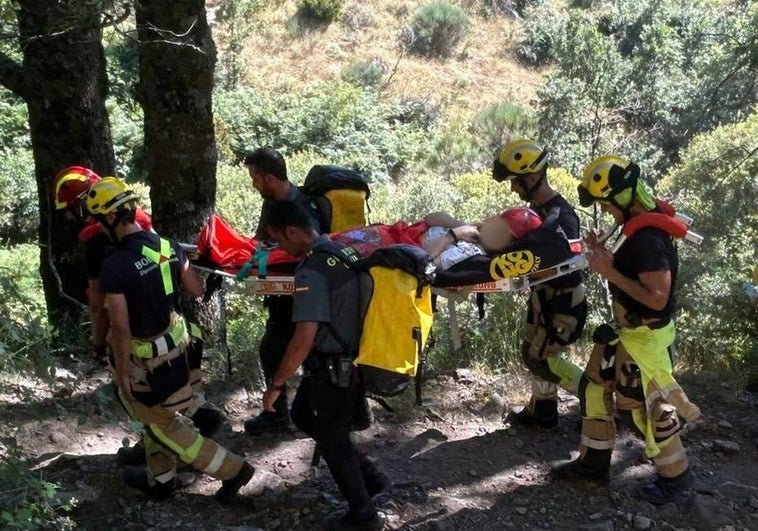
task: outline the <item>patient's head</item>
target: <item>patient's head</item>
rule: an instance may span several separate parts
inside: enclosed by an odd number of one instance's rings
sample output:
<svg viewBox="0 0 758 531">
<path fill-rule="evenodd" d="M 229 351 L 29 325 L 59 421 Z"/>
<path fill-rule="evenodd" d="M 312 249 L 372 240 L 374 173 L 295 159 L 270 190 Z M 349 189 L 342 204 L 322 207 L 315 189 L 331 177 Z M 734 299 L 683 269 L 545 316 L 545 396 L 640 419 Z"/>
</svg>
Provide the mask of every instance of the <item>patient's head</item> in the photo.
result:
<svg viewBox="0 0 758 531">
<path fill-rule="evenodd" d="M 536 212 L 526 207 L 519 206 L 506 209 L 500 214 L 485 219 L 479 225 L 479 241 L 484 250 L 489 253 L 501 252 L 515 241 L 520 239 L 541 226 L 542 220 Z"/>
</svg>

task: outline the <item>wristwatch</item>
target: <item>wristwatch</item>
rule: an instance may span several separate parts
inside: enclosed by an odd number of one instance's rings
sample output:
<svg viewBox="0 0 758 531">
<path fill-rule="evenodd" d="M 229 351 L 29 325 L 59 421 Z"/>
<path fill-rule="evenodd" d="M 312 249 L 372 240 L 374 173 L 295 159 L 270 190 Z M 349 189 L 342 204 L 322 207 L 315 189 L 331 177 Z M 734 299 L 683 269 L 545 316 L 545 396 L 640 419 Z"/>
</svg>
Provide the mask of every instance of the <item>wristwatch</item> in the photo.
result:
<svg viewBox="0 0 758 531">
<path fill-rule="evenodd" d="M 452 243 L 456 243 L 460 240 L 459 239 L 452 228 L 450 229 L 448 229 L 447 233 L 452 239 Z"/>
</svg>

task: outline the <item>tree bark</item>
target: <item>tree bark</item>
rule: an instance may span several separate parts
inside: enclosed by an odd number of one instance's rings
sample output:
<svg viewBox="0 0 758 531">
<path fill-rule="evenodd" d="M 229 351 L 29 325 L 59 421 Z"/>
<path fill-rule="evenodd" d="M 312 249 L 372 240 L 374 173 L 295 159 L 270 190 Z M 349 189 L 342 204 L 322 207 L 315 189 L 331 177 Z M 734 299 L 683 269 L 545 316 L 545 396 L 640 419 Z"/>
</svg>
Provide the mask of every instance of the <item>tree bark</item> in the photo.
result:
<svg viewBox="0 0 758 531">
<path fill-rule="evenodd" d="M 192 243 L 215 206 L 217 153 L 212 112 L 212 95 L 216 50 L 207 24 L 204 0 L 141 0 L 135 3 L 139 44 L 140 78 L 138 92 L 144 115 L 144 134 L 153 210 L 153 221 L 157 231 L 165 236 Z M 224 344 L 225 330 L 221 319 L 219 298 L 215 297 L 210 303 L 191 309 L 204 330 L 216 344 Z"/>
<path fill-rule="evenodd" d="M 86 0 L 74 2 L 60 2 L 53 0 L 22 0 L 18 2 L 17 16 L 20 48 L 23 52 L 23 62 L 20 66 L 7 56 L 0 57 L 0 83 L 22 97 L 27 105 L 39 200 L 40 223 L 38 234 L 41 245 L 40 268 L 49 316 L 53 325 L 60 325 L 69 317 L 80 318 L 82 306 L 74 301 L 85 302 L 86 277 L 75 228 L 65 223 L 61 214 L 55 211 L 52 199 L 52 183 L 58 171 L 67 166 L 77 164 L 91 167 L 97 171 L 112 174 L 115 165 L 109 121 L 105 105 L 106 83 L 105 57 L 101 42 L 100 2 Z"/>
</svg>

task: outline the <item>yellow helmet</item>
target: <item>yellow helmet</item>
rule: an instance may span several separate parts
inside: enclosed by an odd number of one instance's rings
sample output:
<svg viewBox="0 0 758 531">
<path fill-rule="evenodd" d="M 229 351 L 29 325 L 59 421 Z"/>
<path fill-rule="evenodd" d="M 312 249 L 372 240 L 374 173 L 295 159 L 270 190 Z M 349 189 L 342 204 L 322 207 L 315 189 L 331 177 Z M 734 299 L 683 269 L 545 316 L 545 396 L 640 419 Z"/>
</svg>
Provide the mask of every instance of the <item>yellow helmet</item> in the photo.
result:
<svg viewBox="0 0 758 531">
<path fill-rule="evenodd" d="M 528 139 L 519 139 L 511 142 L 504 147 L 494 162 L 493 167 L 493 177 L 497 182 L 501 182 L 537 172 L 546 166 L 548 151 L 532 140 Z"/>
<path fill-rule="evenodd" d="M 86 206 L 88 211 L 94 216 L 101 215 L 106 215 L 121 210 L 134 210 L 137 205 L 137 197 L 131 189 L 127 187 L 125 183 L 115 177 L 105 177 L 91 186 L 87 196 Z"/>
<path fill-rule="evenodd" d="M 590 206 L 595 200 L 603 200 L 615 202 L 615 196 L 625 190 L 633 188 L 636 184 L 636 179 L 639 175 L 639 168 L 628 160 L 614 155 L 605 155 L 595 159 L 584 168 L 582 180 L 578 186 L 580 204 L 585 207 Z M 628 203 L 623 199 L 620 203 Z"/>
</svg>

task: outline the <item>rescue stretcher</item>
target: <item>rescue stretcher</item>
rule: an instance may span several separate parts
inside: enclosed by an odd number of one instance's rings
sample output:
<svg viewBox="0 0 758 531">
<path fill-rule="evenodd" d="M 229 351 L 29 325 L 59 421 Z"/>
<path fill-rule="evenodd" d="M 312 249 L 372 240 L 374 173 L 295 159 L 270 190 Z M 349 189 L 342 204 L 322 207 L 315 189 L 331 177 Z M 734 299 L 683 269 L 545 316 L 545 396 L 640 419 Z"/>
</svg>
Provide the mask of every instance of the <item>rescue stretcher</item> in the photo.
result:
<svg viewBox="0 0 758 531">
<path fill-rule="evenodd" d="M 195 245 L 183 244 L 184 249 L 190 255 L 193 268 L 206 274 L 216 275 L 226 280 L 225 284 L 233 291 L 251 296 L 290 295 L 294 293 L 294 270 L 297 260 L 270 246 L 261 252 L 258 242 L 240 235 L 218 217 L 211 219 Z M 489 294 L 526 291 L 541 284 L 585 269 L 588 265 L 578 240 L 568 244 L 563 238 L 553 249 L 553 258 L 542 263 L 548 267 L 527 266 L 526 273 L 514 276 L 512 266 L 500 256 L 477 255 L 465 259 L 446 270 L 439 271 L 432 285 L 432 292 L 446 299 L 450 320 L 453 349 L 460 350 L 461 342 L 455 303 L 463 301 L 472 293 Z M 400 223 L 388 226 L 371 225 L 333 236 L 338 240 L 354 247 L 366 257 L 375 247 L 401 243 L 419 244 L 420 234 L 429 228 L 420 223 L 410 224 Z"/>
<path fill-rule="evenodd" d="M 241 235 L 214 213 L 194 244 L 183 244 L 189 254 L 194 268 L 205 273 L 217 275 L 230 281 L 233 290 L 252 296 L 291 295 L 294 291 L 294 268 L 298 260 L 273 247 L 265 248 L 254 240 Z M 570 241 L 567 250 L 564 241 L 562 250 L 553 249 L 551 262 L 527 266 L 522 274 L 515 274 L 501 263 L 495 263 L 505 256 L 473 256 L 439 273 L 432 285 L 433 292 L 447 298 L 454 349 L 461 348 L 454 303 L 465 299 L 471 293 L 490 293 L 523 292 L 541 284 L 585 269 L 589 266 L 578 240 Z M 398 222 L 392 225 L 371 225 L 332 235 L 338 241 L 354 247 L 362 256 L 367 256 L 378 247 L 399 243 L 418 245 L 429 226 L 423 222 L 411 223 Z M 676 211 L 668 203 L 656 200 L 662 213 L 638 217 L 637 227 L 633 221 L 624 225 L 612 245 L 610 241 L 620 227 L 612 226 L 600 238 L 614 254 L 628 237 L 643 226 L 657 226 L 677 237 L 698 245 L 704 238 L 691 230 L 694 219 Z"/>
</svg>

